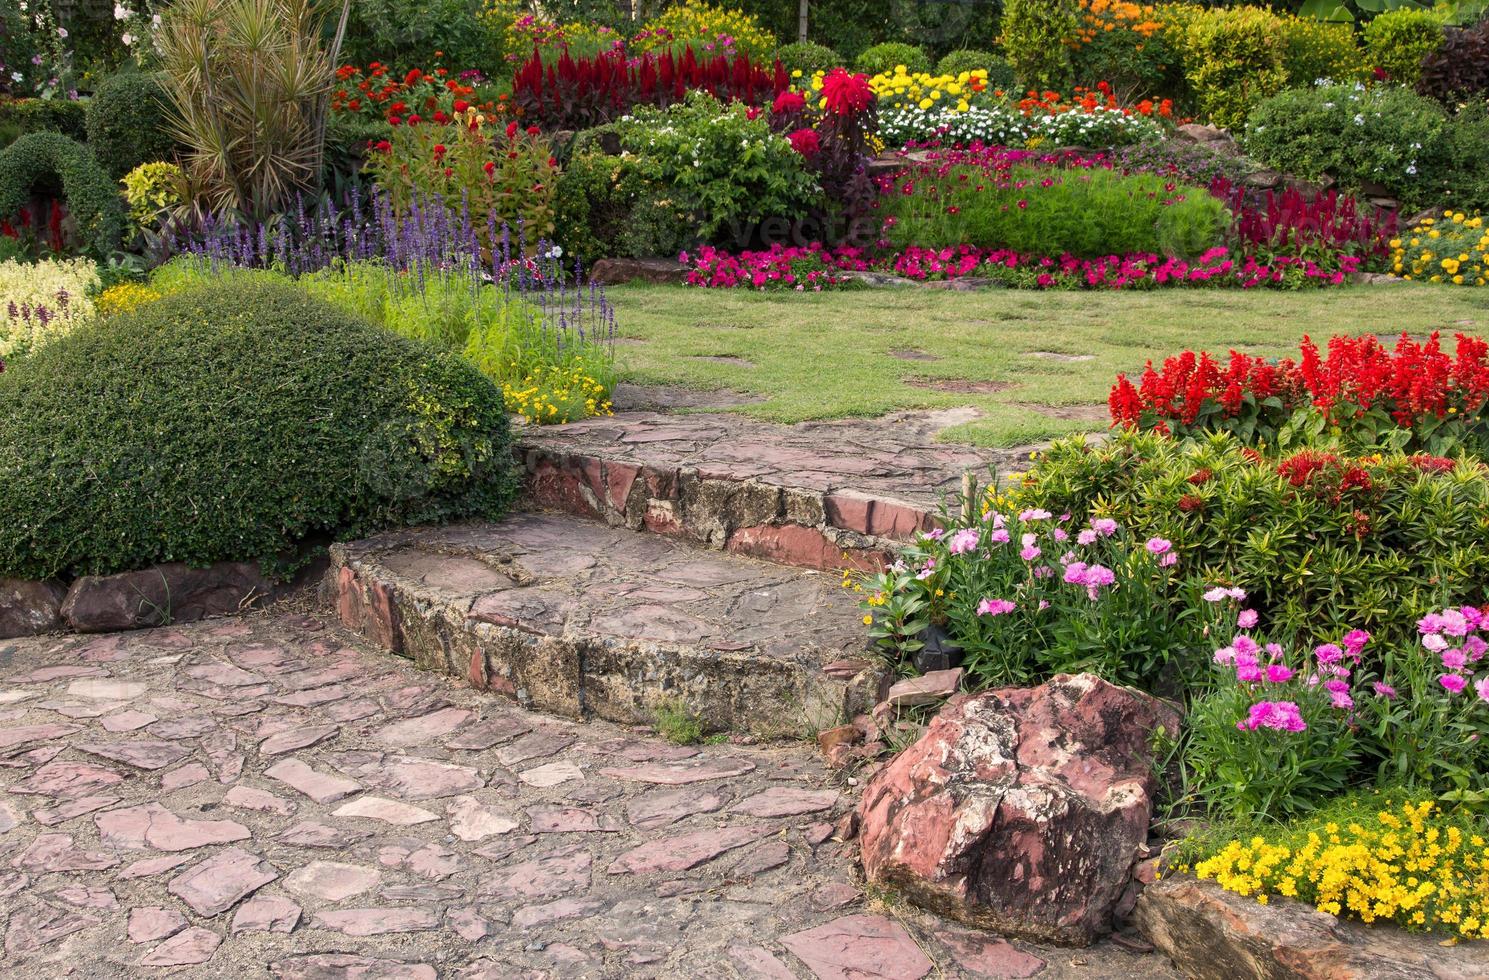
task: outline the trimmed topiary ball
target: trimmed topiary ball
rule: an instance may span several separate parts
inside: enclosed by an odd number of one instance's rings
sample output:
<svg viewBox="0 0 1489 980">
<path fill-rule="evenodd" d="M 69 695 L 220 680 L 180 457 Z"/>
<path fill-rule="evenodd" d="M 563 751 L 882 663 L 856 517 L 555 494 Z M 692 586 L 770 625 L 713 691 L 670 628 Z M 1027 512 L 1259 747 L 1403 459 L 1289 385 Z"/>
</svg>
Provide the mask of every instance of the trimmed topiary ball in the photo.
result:
<svg viewBox="0 0 1489 980">
<path fill-rule="evenodd" d="M 34 185 L 53 180 L 59 184 L 82 236 L 95 258 L 105 258 L 120 245 L 126 228 L 126 215 L 119 188 L 100 166 L 90 149 L 57 132 L 38 132 L 25 135 L 0 152 L 0 216 L 14 215 L 28 204 Z"/>
<path fill-rule="evenodd" d="M 87 137 L 90 148 L 111 176 L 118 180 L 141 164 L 169 160 L 175 149 L 165 92 L 154 75 L 127 70 L 106 77 L 89 100 L 86 116 Z"/>
<path fill-rule="evenodd" d="M 845 64 L 844 58 L 831 48 L 811 41 L 789 43 L 776 50 L 775 57 L 788 70 L 799 70 L 809 77 L 817 71 L 826 71 Z"/>
<path fill-rule="evenodd" d="M 930 58 L 923 49 L 913 45 L 895 42 L 887 42 L 867 48 L 859 56 L 855 64 L 856 70 L 871 75 L 892 72 L 899 65 L 904 65 L 911 74 L 930 71 L 932 66 Z"/>
<path fill-rule="evenodd" d="M 516 491 L 510 432 L 500 390 L 459 357 L 398 337 L 317 300 L 293 285 L 230 282 L 208 289 L 193 289 L 77 330 L 0 373 L 0 571 L 0 577 L 35 579 L 130 571 L 165 562 L 260 561 L 269 572 L 286 574 L 302 562 L 305 543 L 356 536 L 399 525 L 502 516 Z"/>
</svg>

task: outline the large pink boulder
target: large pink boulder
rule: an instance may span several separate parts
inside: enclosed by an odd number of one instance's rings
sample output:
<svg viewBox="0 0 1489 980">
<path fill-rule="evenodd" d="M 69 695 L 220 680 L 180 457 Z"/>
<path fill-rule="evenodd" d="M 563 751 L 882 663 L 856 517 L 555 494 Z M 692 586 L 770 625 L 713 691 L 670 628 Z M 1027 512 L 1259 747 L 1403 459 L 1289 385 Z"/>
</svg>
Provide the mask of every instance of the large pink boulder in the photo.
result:
<svg viewBox="0 0 1489 980">
<path fill-rule="evenodd" d="M 1178 732 L 1179 716 L 1170 705 L 1147 695 L 1083 674 L 1061 675 L 1038 687 L 1000 689 L 950 700 L 919 741 L 878 772 L 867 785 L 860 804 L 862 861 L 869 881 L 889 885 L 923 907 L 1007 935 L 1067 945 L 1086 945 L 1111 928 L 1112 913 L 1148 835 L 1154 788 L 1150 739 L 1156 729 Z"/>
</svg>

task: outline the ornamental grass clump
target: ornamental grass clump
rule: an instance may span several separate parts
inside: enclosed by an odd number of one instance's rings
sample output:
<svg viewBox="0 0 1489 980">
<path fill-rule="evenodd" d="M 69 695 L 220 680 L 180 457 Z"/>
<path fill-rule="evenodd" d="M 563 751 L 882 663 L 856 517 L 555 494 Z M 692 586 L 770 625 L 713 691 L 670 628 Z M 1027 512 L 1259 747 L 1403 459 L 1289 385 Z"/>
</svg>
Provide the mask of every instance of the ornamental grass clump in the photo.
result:
<svg viewBox="0 0 1489 980">
<path fill-rule="evenodd" d="M 1358 793 L 1341 797 L 1311 816 L 1281 825 L 1270 824 L 1219 838 L 1201 838 L 1184 844 L 1180 866 L 1228 890 L 1266 905 L 1273 896 L 1298 899 L 1332 915 L 1353 917 L 1367 923 L 1392 922 L 1413 932 L 1433 932 L 1466 939 L 1489 939 L 1489 847 L 1483 817 L 1473 809 L 1449 807 L 1414 794 Z"/>
</svg>

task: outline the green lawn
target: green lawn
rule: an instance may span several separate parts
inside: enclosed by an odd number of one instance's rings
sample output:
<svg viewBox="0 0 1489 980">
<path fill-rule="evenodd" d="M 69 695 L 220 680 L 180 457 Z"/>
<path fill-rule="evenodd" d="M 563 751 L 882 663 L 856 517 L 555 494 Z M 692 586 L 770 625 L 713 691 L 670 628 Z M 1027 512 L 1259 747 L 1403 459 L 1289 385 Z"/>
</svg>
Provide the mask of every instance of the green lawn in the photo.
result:
<svg viewBox="0 0 1489 980">
<path fill-rule="evenodd" d="M 1489 290 L 1434 288 L 1413 284 L 1391 284 L 1294 292 L 1185 290 L 1087 293 L 998 290 L 977 293 L 871 290 L 802 294 L 630 285 L 611 290 L 623 341 L 616 350 L 624 378 L 635 382 L 754 393 L 764 400 L 733 409 L 761 418 L 786 422 L 852 416 L 872 416 L 899 409 L 973 406 L 982 413 L 976 421 L 944 431 L 943 438 L 997 447 L 1021 445 L 1066 433 L 1105 427 L 1104 402 L 1117 371 L 1139 372 L 1145 362 L 1191 347 L 1223 353 L 1231 348 L 1266 354 L 1294 353 L 1301 334 L 1368 333 L 1489 332 Z M 939 391 L 913 382 L 955 379 L 982 383 L 982 391 Z"/>
</svg>

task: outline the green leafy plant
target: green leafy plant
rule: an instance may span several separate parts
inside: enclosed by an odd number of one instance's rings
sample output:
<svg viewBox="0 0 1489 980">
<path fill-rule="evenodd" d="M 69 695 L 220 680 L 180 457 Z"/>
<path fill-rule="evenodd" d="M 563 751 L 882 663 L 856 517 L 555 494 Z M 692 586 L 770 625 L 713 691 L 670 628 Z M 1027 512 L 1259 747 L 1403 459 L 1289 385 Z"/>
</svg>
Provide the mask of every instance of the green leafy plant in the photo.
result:
<svg viewBox="0 0 1489 980">
<path fill-rule="evenodd" d="M 207 208 L 217 212 L 237 212 L 258 218 L 288 210 L 298 195 L 314 189 L 321 175 L 324 138 L 322 123 L 332 79 L 331 57 L 320 47 L 326 9 L 316 0 L 235 0 L 225 6 L 217 0 L 177 0 L 166 8 L 158 36 L 167 91 L 174 111 L 175 136 L 184 148 L 182 163 Z"/>
<path fill-rule="evenodd" d="M 89 102 L 86 117 L 88 145 L 113 178 L 120 178 L 141 164 L 170 159 L 175 149 L 175 142 L 171 135 L 165 93 L 156 76 L 127 69 L 109 76 L 99 86 Z"/>
<path fill-rule="evenodd" d="M 1279 19 L 1285 36 L 1284 65 L 1289 82 L 1293 87 L 1307 87 L 1322 79 L 1343 83 L 1363 81 L 1370 67 L 1350 25 L 1323 21 L 1307 17 L 1284 16 Z"/>
<path fill-rule="evenodd" d="M 32 190 L 38 183 L 54 180 L 58 183 L 88 250 L 95 258 L 103 259 L 120 246 L 126 227 L 125 209 L 117 187 L 87 147 L 59 133 L 42 131 L 21 137 L 0 153 L 0 216 L 14 215 L 29 203 Z"/>
<path fill-rule="evenodd" d="M 855 70 L 871 76 L 894 71 L 897 65 L 904 65 L 910 73 L 929 72 L 932 66 L 931 59 L 923 49 L 914 45 L 896 42 L 886 42 L 869 47 L 859 54 L 854 63 Z"/>
<path fill-rule="evenodd" d="M 900 177 L 896 192 L 884 196 L 884 208 L 893 222 L 886 236 L 898 246 L 953 247 L 965 244 L 1032 254 L 1089 257 L 1138 252 L 1193 256 L 1220 242 L 1227 215 L 1223 203 L 1198 188 L 1172 188 L 1172 180 L 1151 174 L 1124 175 L 1104 169 L 1068 169 L 1019 164 L 990 171 L 972 165 L 948 166 L 934 159 Z"/>
<path fill-rule="evenodd" d="M 1446 14 L 1437 11 L 1417 8 L 1403 8 L 1385 12 L 1371 21 L 1364 30 L 1363 37 L 1366 54 L 1373 66 L 1383 69 L 1392 80 L 1406 86 L 1414 86 L 1421 77 L 1424 58 L 1437 49 L 1443 43 Z"/>
<path fill-rule="evenodd" d="M 32 579 L 119 572 L 171 561 L 204 564 L 224 560 L 254 560 L 283 572 L 298 565 L 301 545 L 325 536 L 356 536 L 400 524 L 501 516 L 515 492 L 510 436 L 499 390 L 458 357 L 392 335 L 285 284 L 248 281 L 187 290 L 73 332 L 0 373 L 0 519 L 9 530 L 0 541 L 0 574 Z"/>
<path fill-rule="evenodd" d="M 1379 460 L 1344 460 L 1339 468 L 1314 458 L 1269 462 L 1225 433 L 1181 441 L 1150 433 L 1119 432 L 1097 447 L 1076 438 L 1059 441 L 1043 452 L 1018 491 L 1020 506 L 1039 506 L 1082 522 L 1092 516 L 1115 518 L 1138 535 L 1168 538 L 1189 567 L 1200 569 L 1207 581 L 1224 581 L 1244 588 L 1280 642 L 1324 642 L 1352 628 L 1367 629 L 1383 644 L 1414 642 L 1417 620 L 1436 608 L 1483 601 L 1489 570 L 1489 484 L 1479 463 L 1443 464 L 1431 458 L 1387 455 Z"/>
<path fill-rule="evenodd" d="M 668 200 L 680 212 L 688 215 L 698 236 L 706 240 L 725 238 L 748 240 L 766 218 L 798 218 L 816 203 L 821 194 L 801 155 L 786 138 L 773 132 L 764 114 L 755 117 L 740 103 L 723 106 L 703 92 L 693 92 L 681 103 L 664 110 L 639 106 L 630 117 L 612 126 L 624 151 L 632 156 L 636 175 L 655 190 L 654 201 Z"/>
<path fill-rule="evenodd" d="M 1079 23 L 1074 4 L 1069 0 L 1006 0 L 1002 21 L 1000 45 L 1020 84 L 1031 89 L 1065 91 L 1072 83 L 1072 65 L 1068 43 L 1075 35 Z"/>
<path fill-rule="evenodd" d="M 26 133 L 46 131 L 58 132 L 80 141 L 86 139 L 86 102 L 81 100 L 24 98 L 15 99 L 0 97 L 0 149 Z"/>
<path fill-rule="evenodd" d="M 354 63 L 365 63 L 376 59 L 402 67 L 432 63 L 441 54 L 443 63 L 457 70 L 476 68 L 488 70 L 501 63 L 506 51 L 502 25 L 490 17 L 478 16 L 484 6 L 480 0 L 353 0 L 345 56 Z"/>
</svg>

